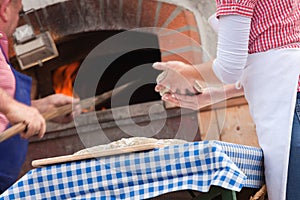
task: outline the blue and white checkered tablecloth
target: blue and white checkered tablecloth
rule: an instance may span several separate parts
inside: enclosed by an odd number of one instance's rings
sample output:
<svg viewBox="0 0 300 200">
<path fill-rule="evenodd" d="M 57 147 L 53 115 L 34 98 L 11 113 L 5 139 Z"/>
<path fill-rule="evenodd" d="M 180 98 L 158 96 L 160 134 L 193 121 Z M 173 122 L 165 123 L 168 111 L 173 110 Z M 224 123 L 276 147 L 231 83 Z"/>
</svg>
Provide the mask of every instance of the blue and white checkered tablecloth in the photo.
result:
<svg viewBox="0 0 300 200">
<path fill-rule="evenodd" d="M 150 151 L 124 154 L 120 155 L 60 164 L 34 169 L 30 171 L 11 187 L 0 196 L 0 199 L 92 199 L 102 200 L 125 199 L 146 199 L 170 192 L 189 189 L 203 192 L 207 192 L 211 185 L 220 186 L 231 190 L 238 191 L 243 187 L 259 188 L 263 183 L 264 178 L 263 173 L 263 158 L 261 148 L 250 147 L 217 141 L 203 141 L 201 142 L 195 142 L 155 149 Z"/>
</svg>

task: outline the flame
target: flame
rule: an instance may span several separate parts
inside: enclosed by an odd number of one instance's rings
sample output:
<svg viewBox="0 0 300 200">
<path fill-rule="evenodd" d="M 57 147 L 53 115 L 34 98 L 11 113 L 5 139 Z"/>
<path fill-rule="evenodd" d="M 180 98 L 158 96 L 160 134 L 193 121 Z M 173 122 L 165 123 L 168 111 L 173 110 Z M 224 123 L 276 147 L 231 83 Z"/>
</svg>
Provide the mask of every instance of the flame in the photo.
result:
<svg viewBox="0 0 300 200">
<path fill-rule="evenodd" d="M 73 62 L 73 63 L 61 66 L 55 70 L 52 77 L 53 77 L 53 88 L 56 94 L 57 93 L 61 93 L 70 96 L 74 96 L 73 91 L 73 84 L 75 80 L 79 66 L 80 66 L 80 62 Z"/>
</svg>

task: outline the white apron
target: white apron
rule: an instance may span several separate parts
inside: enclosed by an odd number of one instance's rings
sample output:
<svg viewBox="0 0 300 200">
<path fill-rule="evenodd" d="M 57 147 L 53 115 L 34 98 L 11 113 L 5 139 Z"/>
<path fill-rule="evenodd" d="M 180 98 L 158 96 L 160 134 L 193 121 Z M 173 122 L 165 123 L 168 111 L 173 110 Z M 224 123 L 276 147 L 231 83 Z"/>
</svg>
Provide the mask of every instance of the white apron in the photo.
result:
<svg viewBox="0 0 300 200">
<path fill-rule="evenodd" d="M 249 55 L 246 67 L 241 81 L 244 88 L 246 98 L 249 104 L 251 114 L 256 125 L 256 129 L 260 145 L 264 152 L 265 172 L 269 200 L 284 200 L 286 196 L 286 192 L 288 165 L 292 124 L 296 98 L 298 79 L 300 72 L 300 49 L 275 49 L 262 53 L 257 53 Z"/>
</svg>

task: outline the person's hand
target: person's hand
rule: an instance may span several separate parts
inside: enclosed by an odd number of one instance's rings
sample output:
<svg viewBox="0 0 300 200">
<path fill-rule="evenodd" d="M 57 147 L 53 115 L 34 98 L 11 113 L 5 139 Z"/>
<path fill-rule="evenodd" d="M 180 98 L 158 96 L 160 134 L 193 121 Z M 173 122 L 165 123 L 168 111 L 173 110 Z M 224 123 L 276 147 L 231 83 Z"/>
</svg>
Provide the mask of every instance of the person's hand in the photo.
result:
<svg viewBox="0 0 300 200">
<path fill-rule="evenodd" d="M 213 104 L 219 101 L 226 99 L 224 94 L 224 98 L 218 98 L 214 97 L 214 93 L 220 93 L 222 92 L 217 89 L 213 88 L 208 89 L 207 87 L 201 94 L 195 95 L 186 95 L 176 94 L 166 93 L 162 96 L 162 100 L 170 102 L 176 106 L 195 110 L 198 110 L 202 108 Z"/>
<path fill-rule="evenodd" d="M 200 75 L 196 67 L 196 66 L 186 64 L 182 62 L 176 61 L 171 61 L 167 62 L 157 62 L 153 64 L 153 68 L 164 71 L 157 77 L 157 85 L 155 88 L 156 91 L 161 93 L 162 96 L 164 93 L 179 94 L 183 94 L 181 95 L 187 94 L 191 95 L 199 93 L 199 91 L 195 90 L 194 84 L 195 85 L 195 80 L 201 80 Z"/>
<path fill-rule="evenodd" d="M 27 139 L 34 135 L 38 135 L 39 139 L 43 137 L 46 130 L 46 124 L 45 120 L 38 110 L 36 108 L 25 105 L 16 101 L 11 101 L 7 107 L 6 112 L 4 113 L 11 124 L 13 125 L 20 122 L 24 122 L 26 125 L 26 129 L 24 132 L 20 133 L 21 137 Z"/>
<path fill-rule="evenodd" d="M 40 113 L 44 113 L 53 109 L 57 107 L 63 106 L 65 105 L 79 102 L 79 100 L 78 98 L 74 98 L 63 94 L 52 94 L 54 95 L 50 95 L 44 98 L 32 101 L 32 106 L 36 107 L 40 112 Z M 79 104 L 73 107 L 73 112 L 69 114 L 63 116 L 57 117 L 51 120 L 52 121 L 60 123 L 68 123 L 72 121 L 74 117 L 80 114 L 81 112 L 81 108 Z"/>
<path fill-rule="evenodd" d="M 191 96 L 187 95 L 173 94 L 167 93 L 162 96 L 162 100 L 170 102 L 174 104 L 175 106 L 182 107 L 195 110 L 198 110 L 204 107 L 223 101 L 230 98 L 241 96 L 243 95 L 243 88 L 237 89 L 234 84 L 231 85 L 226 85 L 223 87 L 212 87 L 203 89 L 201 94 Z"/>
</svg>

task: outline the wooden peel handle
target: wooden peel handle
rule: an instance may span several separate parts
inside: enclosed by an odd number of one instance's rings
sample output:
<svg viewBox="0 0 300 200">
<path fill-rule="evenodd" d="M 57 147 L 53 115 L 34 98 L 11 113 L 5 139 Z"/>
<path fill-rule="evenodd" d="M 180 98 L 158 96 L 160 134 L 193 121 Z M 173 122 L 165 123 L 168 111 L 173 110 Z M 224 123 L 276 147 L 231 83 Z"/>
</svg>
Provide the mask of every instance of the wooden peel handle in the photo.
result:
<svg viewBox="0 0 300 200">
<path fill-rule="evenodd" d="M 24 131 L 26 128 L 27 124 L 25 122 L 22 122 L 18 123 L 14 125 L 10 128 L 9 128 L 0 134 L 0 142 L 2 142 L 15 135 L 20 132 Z"/>
</svg>

